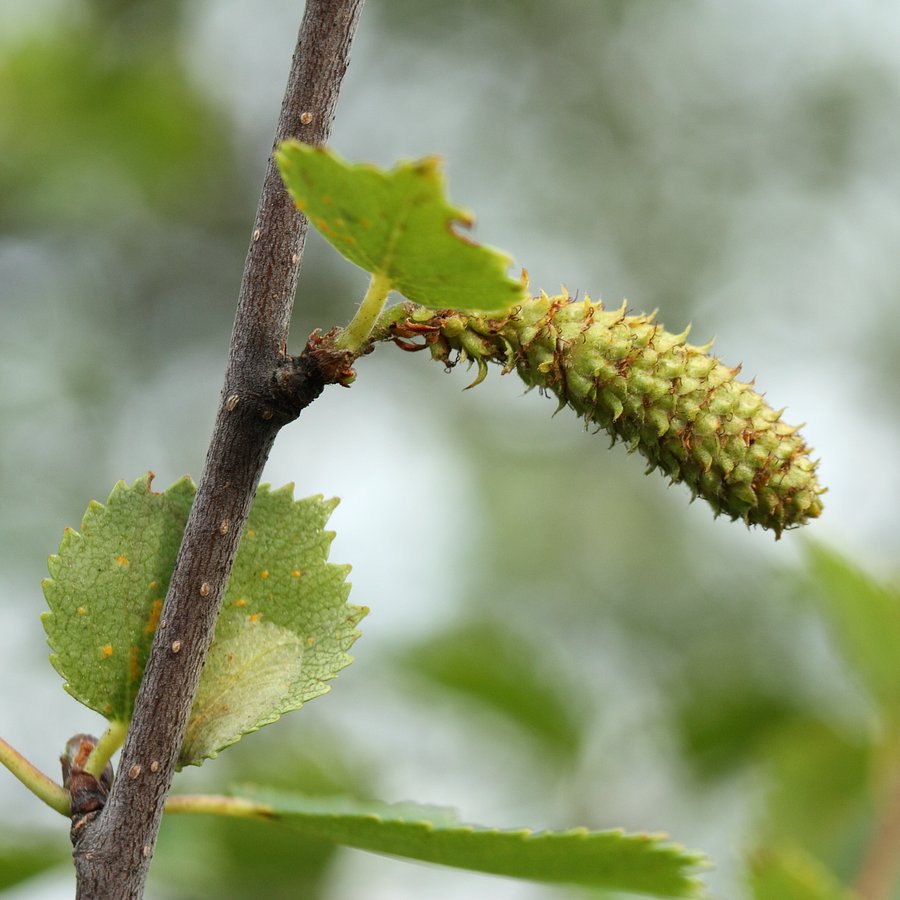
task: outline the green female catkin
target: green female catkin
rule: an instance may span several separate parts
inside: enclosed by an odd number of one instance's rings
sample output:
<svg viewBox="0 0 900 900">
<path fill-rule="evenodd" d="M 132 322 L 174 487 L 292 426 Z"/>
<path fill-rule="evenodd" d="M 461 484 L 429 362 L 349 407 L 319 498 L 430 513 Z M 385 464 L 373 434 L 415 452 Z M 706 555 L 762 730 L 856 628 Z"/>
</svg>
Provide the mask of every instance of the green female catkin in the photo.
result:
<svg viewBox="0 0 900 900">
<path fill-rule="evenodd" d="M 501 318 L 437 311 L 407 304 L 389 311 L 383 335 L 412 350 L 406 339 L 422 335 L 434 358 L 449 366 L 468 359 L 480 368 L 476 384 L 483 380 L 489 360 L 503 365 L 506 372 L 515 369 L 527 385 L 552 394 L 580 416 L 641 453 L 648 461 L 648 471 L 659 468 L 674 482 L 683 482 L 712 506 L 714 512 L 773 530 L 776 535 L 818 516 L 822 509 L 816 466 L 797 427 L 787 425 L 750 383 L 738 381 L 739 368 L 729 368 L 707 352 L 710 347 L 687 344 L 687 332 L 672 334 L 655 322 L 653 315 L 627 315 L 625 308 L 604 310 L 602 303 L 543 294 L 519 304 Z"/>
</svg>

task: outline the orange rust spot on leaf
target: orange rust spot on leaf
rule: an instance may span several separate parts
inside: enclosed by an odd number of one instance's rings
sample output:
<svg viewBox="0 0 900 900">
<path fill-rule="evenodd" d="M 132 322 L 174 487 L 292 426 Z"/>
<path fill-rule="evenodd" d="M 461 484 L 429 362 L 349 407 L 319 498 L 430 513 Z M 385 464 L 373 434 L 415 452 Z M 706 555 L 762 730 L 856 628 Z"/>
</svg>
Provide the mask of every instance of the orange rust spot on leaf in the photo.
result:
<svg viewBox="0 0 900 900">
<path fill-rule="evenodd" d="M 268 579 L 270 575 L 269 570 L 265 569 L 260 572 L 260 577 L 263 581 L 264 580 Z"/>
<path fill-rule="evenodd" d="M 315 639 L 312 637 L 308 637 L 306 641 L 306 645 L 307 647 L 311 647 L 315 643 Z"/>
<path fill-rule="evenodd" d="M 87 611 L 86 607 L 82 606 L 78 607 L 77 612 L 79 616 L 83 616 L 85 615 Z"/>
<path fill-rule="evenodd" d="M 291 573 L 292 577 L 297 578 L 301 577 L 302 573 L 302 571 L 298 569 L 294 569 Z"/>
<path fill-rule="evenodd" d="M 152 591 L 157 589 L 159 585 L 158 586 L 158 581 L 154 580 L 149 583 L 148 588 L 148 589 Z"/>
<path fill-rule="evenodd" d="M 238 598 L 234 603 L 235 607 L 241 608 L 245 607 L 247 603 L 246 599 L 242 598 Z"/>
<path fill-rule="evenodd" d="M 252 529 L 248 529 L 247 533 L 246 531 L 246 536 L 250 538 L 256 537 L 255 536 L 255 531 Z"/>
<path fill-rule="evenodd" d="M 125 566 L 129 564 L 129 561 L 127 557 L 121 554 L 115 558 L 115 562 L 121 566 Z"/>
<path fill-rule="evenodd" d="M 104 659 L 111 657 L 113 653 L 113 648 L 111 644 L 106 644 L 101 650 L 102 655 Z"/>
<path fill-rule="evenodd" d="M 145 628 L 145 633 L 149 635 L 153 634 L 157 627 L 162 609 L 163 605 L 163 600 L 159 598 L 153 601 Z"/>
<path fill-rule="evenodd" d="M 248 618 L 250 622 L 254 623 L 258 622 L 261 618 L 261 613 L 251 613 Z"/>
</svg>

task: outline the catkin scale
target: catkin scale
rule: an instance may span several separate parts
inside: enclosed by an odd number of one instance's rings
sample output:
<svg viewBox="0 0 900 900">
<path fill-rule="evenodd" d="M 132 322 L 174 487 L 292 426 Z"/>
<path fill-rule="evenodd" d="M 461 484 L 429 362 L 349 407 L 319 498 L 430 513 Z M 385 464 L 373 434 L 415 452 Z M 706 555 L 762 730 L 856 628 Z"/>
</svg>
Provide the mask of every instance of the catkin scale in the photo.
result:
<svg viewBox="0 0 900 900">
<path fill-rule="evenodd" d="M 818 484 L 810 451 L 796 428 L 781 421 L 782 411 L 772 409 L 750 383 L 737 380 L 740 367 L 730 368 L 708 353 L 709 347 L 687 344 L 687 332 L 670 334 L 649 315 L 627 315 L 625 308 L 605 310 L 600 302 L 539 295 L 520 304 L 500 319 L 407 306 L 392 314 L 386 336 L 399 339 L 423 335 L 433 357 L 449 366 L 468 359 L 479 367 L 476 385 L 484 378 L 489 360 L 503 364 L 505 372 L 515 369 L 526 384 L 556 396 L 561 407 L 567 405 L 588 422 L 645 456 L 649 470 L 659 469 L 674 482 L 683 482 L 712 506 L 714 512 L 773 530 L 777 535 L 820 515 L 822 489 Z"/>
</svg>

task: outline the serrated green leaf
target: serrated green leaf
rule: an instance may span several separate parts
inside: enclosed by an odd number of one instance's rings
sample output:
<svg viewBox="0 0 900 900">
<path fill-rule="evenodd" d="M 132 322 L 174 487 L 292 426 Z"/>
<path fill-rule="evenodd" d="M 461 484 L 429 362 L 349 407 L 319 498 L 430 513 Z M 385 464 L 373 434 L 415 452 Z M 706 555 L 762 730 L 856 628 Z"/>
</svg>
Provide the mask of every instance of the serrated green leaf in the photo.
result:
<svg viewBox="0 0 900 900">
<path fill-rule="evenodd" d="M 218 751 L 237 741 L 242 735 L 275 721 L 281 714 L 297 707 L 289 700 L 302 676 L 304 642 L 293 632 L 270 623 L 246 620 L 238 632 L 225 639 L 214 641 L 207 658 L 180 754 L 183 763 L 215 756 Z"/>
<path fill-rule="evenodd" d="M 620 830 L 594 832 L 581 828 L 558 832 L 488 829 L 461 823 L 452 810 L 406 803 L 393 805 L 342 798 L 309 797 L 275 790 L 246 787 L 236 791 L 240 796 L 268 805 L 276 817 L 306 835 L 365 850 L 481 872 L 544 882 L 558 882 L 672 898 L 702 897 L 702 886 L 696 875 L 707 864 L 706 857 L 669 843 L 662 835 L 627 834 Z"/>
<path fill-rule="evenodd" d="M 187 732 L 192 735 L 191 745 L 183 746 L 178 765 L 196 764 L 250 732 L 329 690 L 327 682 L 352 661 L 347 651 L 358 636 L 357 625 L 368 609 L 347 604 L 349 567 L 326 562 L 334 533 L 323 529 L 338 501 L 313 497 L 294 501 L 292 484 L 274 491 L 262 484 L 253 503 L 217 623 L 215 643 L 230 646 L 255 634 L 247 625 L 266 624 L 275 629 L 253 638 L 248 653 L 260 640 L 269 641 L 280 657 L 286 650 L 283 631 L 298 638 L 297 651 L 302 653 L 302 665 L 280 675 L 272 670 L 268 705 L 255 705 L 258 716 L 241 722 L 223 709 L 217 720 L 195 705 Z M 233 692 L 247 700 L 254 686 L 237 666 L 207 664 L 201 679 L 200 696 L 215 697 Z M 229 651 L 214 651 L 223 662 Z"/>
<path fill-rule="evenodd" d="M 751 861 L 750 882 L 754 900 L 854 900 L 858 896 L 843 886 L 813 857 L 796 848 L 786 848 L 775 851 L 770 850 L 758 852 Z"/>
<path fill-rule="evenodd" d="M 326 683 L 352 660 L 347 651 L 358 635 L 355 627 L 367 610 L 348 605 L 347 567 L 326 562 L 333 533 L 323 529 L 337 501 L 323 501 L 319 496 L 294 502 L 292 485 L 273 492 L 263 485 L 258 490 L 236 560 L 178 764 L 195 764 L 329 689 Z M 106 506 L 91 502 L 79 533 L 67 529 L 57 555 L 51 557 L 44 589 L 50 609 L 43 617 L 54 664 L 73 696 L 113 721 L 130 722 L 133 705 L 196 489 L 186 477 L 161 494 L 151 491 L 149 474 L 129 486 L 120 482 L 113 490 Z"/>
<path fill-rule="evenodd" d="M 448 203 L 439 159 L 434 156 L 400 164 L 388 172 L 371 165 L 347 163 L 327 148 L 289 142 L 282 143 L 275 156 L 284 182 L 294 201 L 329 242 L 347 258 L 370 273 L 384 277 L 392 289 L 427 307 L 488 311 L 504 310 L 525 298 L 525 285 L 506 274 L 513 260 L 503 252 L 472 243 L 455 229 L 472 227 L 472 215 Z"/>
<path fill-rule="evenodd" d="M 195 491 L 189 478 L 182 479 L 161 494 L 151 490 L 152 475 L 147 474 L 129 486 L 120 481 L 113 489 L 105 506 L 92 501 L 77 532 L 67 528 L 57 554 L 49 558 L 50 577 L 42 582 L 49 609 L 42 617 L 51 650 L 51 663 L 65 680 L 67 692 L 112 721 L 130 722 L 133 706 Z"/>
</svg>

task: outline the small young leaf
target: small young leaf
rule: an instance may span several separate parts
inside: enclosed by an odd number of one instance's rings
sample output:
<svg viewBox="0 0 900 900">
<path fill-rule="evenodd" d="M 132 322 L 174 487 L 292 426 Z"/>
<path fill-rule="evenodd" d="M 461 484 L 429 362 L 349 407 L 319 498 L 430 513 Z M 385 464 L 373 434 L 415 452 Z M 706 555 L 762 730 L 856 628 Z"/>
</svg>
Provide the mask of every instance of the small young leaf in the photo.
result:
<svg viewBox="0 0 900 900">
<path fill-rule="evenodd" d="M 447 202 L 439 159 L 432 157 L 402 164 L 387 172 L 372 165 L 347 163 L 328 149 L 290 141 L 282 144 L 275 157 L 285 184 L 294 201 L 326 239 L 348 259 L 369 272 L 383 277 L 393 289 L 418 303 L 433 308 L 447 307 L 462 310 L 503 311 L 526 297 L 524 284 L 506 275 L 512 259 L 500 251 L 476 245 L 457 232 L 457 227 L 471 228 L 473 216 Z"/>
<path fill-rule="evenodd" d="M 273 790 L 240 788 L 239 795 L 268 805 L 275 817 L 306 835 L 360 849 L 476 871 L 543 882 L 557 882 L 638 893 L 665 898 L 690 898 L 702 896 L 702 885 L 695 875 L 707 864 L 705 856 L 668 843 L 662 835 L 627 834 L 620 830 L 594 832 L 581 828 L 558 832 L 488 829 L 460 823 L 453 810 L 409 804 L 392 805 L 341 798 L 311 797 Z"/>
<path fill-rule="evenodd" d="M 41 615 L 51 649 L 51 662 L 66 682 L 65 689 L 81 702 L 113 721 L 130 722 L 133 706 L 195 491 L 189 477 L 181 480 L 162 493 L 151 491 L 152 476 L 147 474 L 129 486 L 120 481 L 113 489 L 105 506 L 92 500 L 78 532 L 67 528 L 57 554 L 49 558 L 50 577 L 42 583 L 49 610 Z"/>
<path fill-rule="evenodd" d="M 327 682 L 352 661 L 347 651 L 359 635 L 355 627 L 368 610 L 347 604 L 349 567 L 326 562 L 334 533 L 323 529 L 338 501 L 314 497 L 294 501 L 292 484 L 274 491 L 264 484 L 258 490 L 240 546 L 217 623 L 215 640 L 202 679 L 178 765 L 197 764 L 242 737 L 329 690 Z M 228 711 L 237 699 L 252 706 L 238 714 Z M 274 658 L 264 659 L 266 653 L 274 654 Z"/>
</svg>

